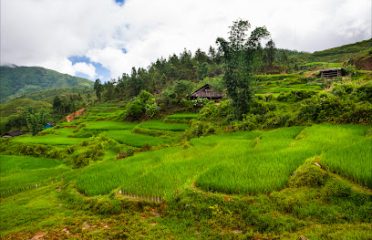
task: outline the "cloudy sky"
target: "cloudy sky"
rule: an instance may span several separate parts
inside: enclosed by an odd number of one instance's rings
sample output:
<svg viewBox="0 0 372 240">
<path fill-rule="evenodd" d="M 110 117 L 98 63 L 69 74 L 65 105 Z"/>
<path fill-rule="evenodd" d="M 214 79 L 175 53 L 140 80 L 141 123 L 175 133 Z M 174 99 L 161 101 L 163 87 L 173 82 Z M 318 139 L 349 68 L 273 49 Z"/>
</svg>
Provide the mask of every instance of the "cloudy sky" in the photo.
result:
<svg viewBox="0 0 372 240">
<path fill-rule="evenodd" d="M 90 79 L 100 78 L 106 80 L 120 76 L 124 72 L 129 72 L 132 66 L 145 67 L 161 56 L 166 57 L 173 53 L 179 53 L 185 48 L 194 51 L 198 48 L 206 51 L 218 36 L 226 37 L 230 23 L 239 18 L 249 20 L 253 26 L 266 25 L 278 47 L 311 52 L 371 38 L 371 30 L 372 0 L 218 0 L 47 0 L 1 0 L 1 64 L 11 64 L 31 66 L 41 66 L 73 75 L 86 77 Z"/>
</svg>

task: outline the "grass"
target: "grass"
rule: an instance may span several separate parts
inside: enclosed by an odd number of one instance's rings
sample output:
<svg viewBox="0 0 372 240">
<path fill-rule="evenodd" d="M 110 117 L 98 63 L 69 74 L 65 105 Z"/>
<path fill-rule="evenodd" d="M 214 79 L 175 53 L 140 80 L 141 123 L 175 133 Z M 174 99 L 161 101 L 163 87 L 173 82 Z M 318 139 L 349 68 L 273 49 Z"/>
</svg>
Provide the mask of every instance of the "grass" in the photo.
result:
<svg viewBox="0 0 372 240">
<path fill-rule="evenodd" d="M 294 170 L 310 157 L 325 154 L 349 146 L 356 141 L 362 142 L 358 147 L 363 147 L 362 143 L 366 137 L 362 134 L 367 128 L 360 126 L 348 126 L 317 125 L 303 129 L 299 127 L 285 128 L 269 131 L 256 131 L 212 136 L 196 139 L 191 142 L 192 146 L 186 149 L 175 147 L 138 154 L 123 161 L 113 162 L 103 162 L 86 168 L 82 171 L 77 180 L 77 188 L 86 195 L 106 194 L 120 187 L 123 191 L 141 195 L 153 195 L 171 198 L 178 192 L 195 184 L 204 190 L 231 193 L 249 194 L 269 192 L 283 188 Z M 370 160 L 361 163 L 365 169 L 371 164 Z M 371 154 L 366 151 L 366 159 L 372 159 Z M 364 177 L 372 179 L 371 172 Z"/>
<path fill-rule="evenodd" d="M 141 147 L 146 145 L 153 146 L 163 144 L 168 142 L 170 141 L 164 138 L 156 137 L 151 136 L 133 133 L 129 130 L 111 130 L 106 132 L 105 131 L 105 135 L 111 138 L 116 140 L 120 143 L 125 144 L 136 147 Z"/>
<path fill-rule="evenodd" d="M 372 188 L 372 176 L 371 178 L 372 168 L 371 154 L 372 152 L 372 138 L 363 140 L 341 149 L 333 150 L 326 152 L 324 155 L 322 163 L 324 163 L 330 169 L 338 174 L 345 176 L 354 181 L 362 185 Z"/>
<path fill-rule="evenodd" d="M 94 130 L 128 130 L 133 128 L 137 125 L 136 123 L 132 123 L 119 121 L 89 121 L 84 123 L 86 124 L 85 128 L 87 129 Z"/>
<path fill-rule="evenodd" d="M 138 125 L 138 127 L 143 128 L 159 130 L 172 131 L 183 131 L 187 129 L 188 128 L 188 124 L 180 123 L 167 123 L 162 121 L 156 120 L 153 120 L 149 121 L 143 122 Z"/>
<path fill-rule="evenodd" d="M 15 142 L 23 143 L 36 144 L 57 145 L 72 145 L 81 143 L 85 139 L 81 138 L 73 138 L 65 136 L 62 136 L 49 134 L 47 135 L 40 136 L 36 136 L 26 135 L 20 136 L 14 139 Z"/>
<path fill-rule="evenodd" d="M 27 156 L 18 156 L 0 155 L 0 164 L 1 168 L 0 179 L 0 196 L 3 197 L 9 196 L 24 191 L 42 186 L 54 181 L 61 179 L 63 173 L 67 172 L 68 168 L 62 164 L 62 161 L 58 160 L 42 158 L 38 158 Z"/>
<path fill-rule="evenodd" d="M 166 117 L 165 120 L 167 122 L 183 123 L 187 123 L 191 120 L 197 118 L 198 114 L 194 113 L 175 113 L 177 114 L 173 114 Z"/>
<path fill-rule="evenodd" d="M 368 240 L 370 225 L 367 214 L 371 206 L 369 198 L 361 193 L 349 193 L 346 185 L 334 190 L 329 187 L 338 185 L 326 184 L 318 188 L 286 188 L 289 176 L 308 159 L 317 156 L 323 166 L 349 179 L 364 185 L 372 178 L 370 168 L 372 152 L 366 146 L 370 145 L 371 137 L 367 126 L 322 124 L 305 127 L 294 127 L 263 131 L 239 132 L 196 138 L 181 146 L 176 146 L 145 152 L 120 160 L 107 159 L 92 163 L 83 169 L 71 170 L 59 160 L 20 156 L 1 156 L 0 191 L 1 196 L 0 213 L 0 235 L 13 239 L 32 238 L 36 231 L 43 231 L 61 238 L 105 237 L 109 236 L 114 239 L 126 236 L 154 238 L 175 237 L 186 239 L 232 238 L 242 236 L 261 238 L 277 236 L 293 238 L 303 235 L 319 239 L 330 231 L 334 231 L 334 236 L 343 236 L 346 228 L 351 239 L 355 234 Z M 103 131 L 109 138 L 141 144 L 148 143 L 150 138 L 157 142 L 164 138 L 132 133 L 132 129 L 120 129 Z M 130 210 L 133 206 L 126 200 L 117 200 L 128 195 L 143 197 L 159 196 L 167 201 L 167 208 L 146 207 L 145 203 L 138 203 L 140 213 Z M 125 212 L 119 215 L 98 215 L 93 213 L 109 211 L 114 206 L 122 206 Z M 49 135 L 69 135 L 71 129 L 57 129 L 56 131 L 48 130 Z M 76 189 L 80 192 L 74 197 L 69 197 L 64 193 Z M 363 156 L 357 163 L 355 167 L 351 167 L 357 156 Z M 62 235 L 64 227 L 68 229 L 70 236 Z M 81 229 L 87 224 L 91 228 L 86 231 Z M 162 217 L 157 217 L 153 211 L 159 211 Z M 22 232 L 19 236 L 13 232 Z M 62 193 L 55 191 L 61 188 Z M 142 231 L 150 228 L 149 232 Z M 118 229 L 122 229 L 118 236 Z"/>
<path fill-rule="evenodd" d="M 304 90 L 311 91 L 309 90 L 318 91 L 322 89 L 322 80 L 315 78 L 307 78 L 301 74 L 295 73 L 297 74 L 283 74 L 261 75 L 256 76 L 256 82 L 252 85 L 255 89 L 257 94 L 271 93 L 273 94 L 294 91 Z"/>
</svg>

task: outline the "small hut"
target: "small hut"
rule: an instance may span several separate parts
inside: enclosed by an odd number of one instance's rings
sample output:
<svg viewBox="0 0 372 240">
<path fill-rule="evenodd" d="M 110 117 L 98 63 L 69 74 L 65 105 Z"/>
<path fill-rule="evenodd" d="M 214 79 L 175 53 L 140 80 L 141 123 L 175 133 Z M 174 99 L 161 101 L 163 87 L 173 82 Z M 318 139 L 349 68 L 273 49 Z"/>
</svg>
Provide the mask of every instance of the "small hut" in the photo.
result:
<svg viewBox="0 0 372 240">
<path fill-rule="evenodd" d="M 331 78 L 338 77 L 343 75 L 343 72 L 341 68 L 337 68 L 335 69 L 329 69 L 321 70 L 320 73 L 320 77 L 323 78 Z"/>
<path fill-rule="evenodd" d="M 216 100 L 223 98 L 223 94 L 212 88 L 209 84 L 205 84 L 205 85 L 201 87 L 192 93 L 190 97 L 191 99 L 204 98 Z"/>
<path fill-rule="evenodd" d="M 20 130 L 15 130 L 7 132 L 3 135 L 1 136 L 4 138 L 9 138 L 19 136 L 23 134 L 24 133 Z"/>
<path fill-rule="evenodd" d="M 54 125 L 52 122 L 47 122 L 49 123 L 44 124 L 43 128 L 46 129 L 52 128 Z"/>
</svg>

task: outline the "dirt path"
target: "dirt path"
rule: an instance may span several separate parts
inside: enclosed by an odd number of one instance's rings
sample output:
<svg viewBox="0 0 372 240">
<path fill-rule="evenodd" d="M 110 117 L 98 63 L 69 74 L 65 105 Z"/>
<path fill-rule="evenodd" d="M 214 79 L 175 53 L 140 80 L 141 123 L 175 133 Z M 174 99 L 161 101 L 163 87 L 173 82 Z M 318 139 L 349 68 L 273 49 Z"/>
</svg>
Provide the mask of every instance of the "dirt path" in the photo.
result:
<svg viewBox="0 0 372 240">
<path fill-rule="evenodd" d="M 82 108 L 70 114 L 65 117 L 66 121 L 69 122 L 73 121 L 76 117 L 81 116 L 83 113 L 84 115 L 85 109 L 86 108 Z"/>
</svg>

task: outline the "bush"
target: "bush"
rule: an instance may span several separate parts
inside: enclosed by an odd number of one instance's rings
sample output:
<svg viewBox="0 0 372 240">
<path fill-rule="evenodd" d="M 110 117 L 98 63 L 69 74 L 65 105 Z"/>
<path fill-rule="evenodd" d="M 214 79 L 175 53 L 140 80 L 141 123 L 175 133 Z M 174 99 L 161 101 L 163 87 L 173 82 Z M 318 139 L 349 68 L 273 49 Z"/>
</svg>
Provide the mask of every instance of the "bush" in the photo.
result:
<svg viewBox="0 0 372 240">
<path fill-rule="evenodd" d="M 124 119 L 127 120 L 131 121 L 135 121 L 146 118 L 152 118 L 159 112 L 159 108 L 155 100 L 154 96 L 150 93 L 146 91 L 142 90 L 140 94 L 127 104 L 124 114 Z"/>
<path fill-rule="evenodd" d="M 130 156 L 133 156 L 134 152 L 134 150 L 132 149 L 128 149 L 128 150 L 120 152 L 116 155 L 116 159 L 122 159 L 126 158 Z"/>
<path fill-rule="evenodd" d="M 361 101 L 367 101 L 371 103 L 372 103 L 372 83 L 370 82 L 368 83 L 363 85 L 359 87 L 354 91 L 354 95 Z"/>
<path fill-rule="evenodd" d="M 86 166 L 89 165 L 89 158 L 86 158 L 86 156 L 82 154 L 78 154 L 80 155 L 75 155 L 72 159 L 72 163 L 74 168 L 81 168 Z"/>
<path fill-rule="evenodd" d="M 19 150 L 21 154 L 35 156 L 46 156 L 46 154 L 51 148 L 51 147 L 44 145 L 34 144 L 32 145 L 20 145 L 20 149 Z"/>
<path fill-rule="evenodd" d="M 200 110 L 199 115 L 199 119 L 203 120 L 216 121 L 220 121 L 224 123 L 228 123 L 234 119 L 233 109 L 229 100 L 225 100 L 218 103 L 217 103 L 210 101 Z"/>
<path fill-rule="evenodd" d="M 312 91 L 302 90 L 299 90 L 295 91 L 291 91 L 288 93 L 281 93 L 277 98 L 278 101 L 283 102 L 297 102 L 311 97 L 317 92 Z"/>
<path fill-rule="evenodd" d="M 350 186 L 344 183 L 337 180 L 331 180 L 330 182 L 329 180 L 322 190 L 321 194 L 324 199 L 328 201 L 335 200 L 337 200 L 337 198 L 341 198 L 350 197 L 352 192 Z"/>
<path fill-rule="evenodd" d="M 336 122 L 342 114 L 350 109 L 350 102 L 341 102 L 340 99 L 332 95 L 324 93 L 324 94 L 314 96 L 310 99 L 306 100 L 304 104 L 301 107 L 297 118 L 301 123 L 306 122 L 313 122 L 317 123 L 324 122 Z"/>
<path fill-rule="evenodd" d="M 185 134 L 187 138 L 189 138 L 203 136 L 212 134 L 216 132 L 216 128 L 213 124 L 209 122 L 199 121 L 193 121 L 190 128 L 187 130 Z"/>
<path fill-rule="evenodd" d="M 317 167 L 313 161 L 306 161 L 303 165 L 298 168 L 290 178 L 288 184 L 291 187 L 300 187 L 304 186 L 313 187 L 318 187 L 324 185 L 326 181 L 328 178 L 328 174 L 324 171 L 318 166 Z"/>
</svg>

